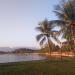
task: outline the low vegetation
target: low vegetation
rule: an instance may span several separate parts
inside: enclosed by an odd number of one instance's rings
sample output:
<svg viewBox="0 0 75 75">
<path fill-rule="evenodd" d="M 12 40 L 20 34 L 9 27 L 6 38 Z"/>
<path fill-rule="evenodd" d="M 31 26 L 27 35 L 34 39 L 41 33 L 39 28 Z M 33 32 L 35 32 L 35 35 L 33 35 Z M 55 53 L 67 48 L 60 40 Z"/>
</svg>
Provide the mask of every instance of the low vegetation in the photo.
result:
<svg viewBox="0 0 75 75">
<path fill-rule="evenodd" d="M 27 62 L 29 61 L 25 62 L 11 63 L 4 64 L 0 64 L 0 75 L 75 75 L 75 60 L 67 61 L 69 60 L 57 61 L 43 60 L 45 61 L 31 61 Z"/>
</svg>

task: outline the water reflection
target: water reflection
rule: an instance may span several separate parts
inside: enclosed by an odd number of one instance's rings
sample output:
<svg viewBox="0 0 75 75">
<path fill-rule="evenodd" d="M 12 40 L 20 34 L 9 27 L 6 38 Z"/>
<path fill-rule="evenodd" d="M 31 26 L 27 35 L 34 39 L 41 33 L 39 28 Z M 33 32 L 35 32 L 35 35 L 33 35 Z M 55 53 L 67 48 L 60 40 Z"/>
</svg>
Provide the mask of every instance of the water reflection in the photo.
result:
<svg viewBox="0 0 75 75">
<path fill-rule="evenodd" d="M 24 55 L 20 54 L 2 54 L 4 55 L 0 55 L 0 63 L 15 62 L 23 61 L 27 61 L 38 60 L 42 60 L 46 59 L 46 57 L 38 55 L 39 54 L 22 54 Z"/>
</svg>

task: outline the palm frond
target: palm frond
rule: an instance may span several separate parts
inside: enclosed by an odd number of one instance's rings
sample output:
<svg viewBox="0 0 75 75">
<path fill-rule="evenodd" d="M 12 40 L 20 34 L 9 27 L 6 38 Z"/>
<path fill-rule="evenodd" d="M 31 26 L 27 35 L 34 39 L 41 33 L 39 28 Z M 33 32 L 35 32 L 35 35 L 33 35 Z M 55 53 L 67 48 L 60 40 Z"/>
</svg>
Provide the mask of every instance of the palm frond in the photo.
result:
<svg viewBox="0 0 75 75">
<path fill-rule="evenodd" d="M 41 27 L 36 27 L 36 30 L 42 32 L 44 32 L 44 29 Z"/>
<path fill-rule="evenodd" d="M 68 23 L 62 20 L 53 20 L 49 22 L 51 23 L 50 24 L 54 26 L 54 27 L 57 26 L 61 26 L 61 27 L 66 25 Z"/>
<path fill-rule="evenodd" d="M 51 36 L 55 37 L 60 35 L 62 33 L 59 31 L 52 31 Z"/>
<path fill-rule="evenodd" d="M 39 41 L 44 35 L 45 34 L 40 34 L 36 36 L 37 41 Z"/>
<path fill-rule="evenodd" d="M 40 45 L 44 45 L 42 44 L 46 41 L 46 37 L 42 37 L 44 38 L 40 41 Z"/>
<path fill-rule="evenodd" d="M 59 19 L 60 18 L 62 20 L 64 20 L 65 16 L 63 12 L 62 14 L 62 10 L 60 13 L 58 10 L 54 10 L 56 11 L 52 11 L 56 14 L 56 17 L 57 15 Z M 66 15 L 66 17 L 67 17 L 67 16 Z"/>
<path fill-rule="evenodd" d="M 54 38 L 57 43 L 60 44 L 61 42 L 58 38 Z"/>
<path fill-rule="evenodd" d="M 53 20 L 49 22 L 52 24 L 56 23 L 55 24 L 57 23 L 58 24 L 66 24 L 66 22 L 62 20 Z"/>
</svg>

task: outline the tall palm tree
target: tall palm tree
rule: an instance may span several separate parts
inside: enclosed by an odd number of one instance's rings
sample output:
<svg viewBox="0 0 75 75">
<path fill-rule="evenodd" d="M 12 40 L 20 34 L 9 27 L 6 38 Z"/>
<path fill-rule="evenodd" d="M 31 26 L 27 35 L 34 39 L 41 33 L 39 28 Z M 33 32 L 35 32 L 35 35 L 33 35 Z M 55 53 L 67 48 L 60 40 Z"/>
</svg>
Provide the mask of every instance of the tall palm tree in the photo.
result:
<svg viewBox="0 0 75 75">
<path fill-rule="evenodd" d="M 36 36 L 37 41 L 39 41 L 41 46 L 42 44 L 43 46 L 44 42 L 48 42 L 47 43 L 49 47 L 49 51 L 51 57 L 51 50 L 52 48 L 50 44 L 52 43 L 50 39 L 50 37 L 54 37 L 56 40 L 56 38 L 53 31 L 52 32 L 52 28 L 55 27 L 51 24 L 54 23 L 47 20 L 44 20 L 44 21 L 40 23 L 38 27 L 35 28 L 42 33 L 40 33 L 40 34 Z"/>
<path fill-rule="evenodd" d="M 73 50 L 75 47 L 75 41 L 74 43 L 75 39 L 75 0 L 65 0 L 67 1 L 63 0 L 61 1 L 63 2 L 59 5 L 60 4 L 56 5 L 55 9 L 54 13 L 55 12 L 59 19 L 60 20 L 65 22 L 67 24 L 63 24 L 65 25 L 61 27 L 62 29 L 60 30 L 64 33 L 64 37 L 70 42 L 72 42 L 72 46 L 71 44 Z"/>
</svg>

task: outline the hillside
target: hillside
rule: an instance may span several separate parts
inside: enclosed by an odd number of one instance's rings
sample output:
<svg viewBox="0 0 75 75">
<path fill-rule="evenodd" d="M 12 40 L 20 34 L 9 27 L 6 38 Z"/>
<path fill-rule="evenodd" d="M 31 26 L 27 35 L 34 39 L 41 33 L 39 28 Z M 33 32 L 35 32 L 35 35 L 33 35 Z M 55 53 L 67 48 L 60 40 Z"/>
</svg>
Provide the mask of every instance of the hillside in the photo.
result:
<svg viewBox="0 0 75 75">
<path fill-rule="evenodd" d="M 17 48 L 19 49 L 15 49 L 15 50 L 11 52 L 16 53 L 32 53 L 39 52 L 39 50 L 35 50 L 27 48 Z"/>
</svg>

